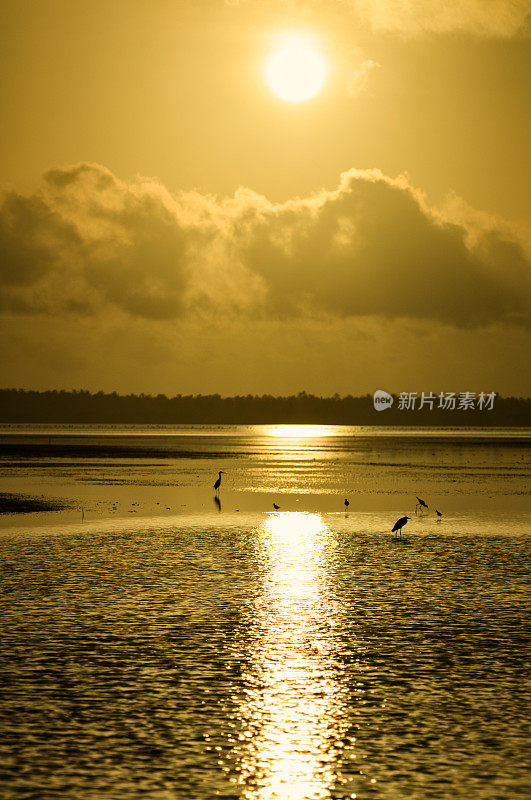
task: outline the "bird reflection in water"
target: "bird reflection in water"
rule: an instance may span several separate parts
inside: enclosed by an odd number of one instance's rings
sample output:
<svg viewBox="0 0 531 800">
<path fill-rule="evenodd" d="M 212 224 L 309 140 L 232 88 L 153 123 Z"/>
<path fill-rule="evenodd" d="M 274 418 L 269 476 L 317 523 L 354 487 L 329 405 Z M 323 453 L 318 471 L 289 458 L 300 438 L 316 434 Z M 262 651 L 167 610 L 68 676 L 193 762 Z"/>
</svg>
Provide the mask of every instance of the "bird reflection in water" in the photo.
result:
<svg viewBox="0 0 531 800">
<path fill-rule="evenodd" d="M 323 569 L 327 549 L 332 547 L 329 532 L 318 514 L 287 513 L 271 515 L 260 531 L 263 554 L 269 566 L 260 594 L 255 604 L 250 651 L 247 644 L 247 653 L 250 664 L 246 691 L 239 709 L 240 744 L 237 749 L 239 783 L 243 785 L 243 797 L 249 800 L 270 800 L 284 798 L 292 800 L 311 800 L 327 797 L 336 780 L 337 742 L 343 738 L 346 725 L 346 692 L 339 679 L 334 663 L 334 628 L 339 613 L 325 583 Z"/>
</svg>

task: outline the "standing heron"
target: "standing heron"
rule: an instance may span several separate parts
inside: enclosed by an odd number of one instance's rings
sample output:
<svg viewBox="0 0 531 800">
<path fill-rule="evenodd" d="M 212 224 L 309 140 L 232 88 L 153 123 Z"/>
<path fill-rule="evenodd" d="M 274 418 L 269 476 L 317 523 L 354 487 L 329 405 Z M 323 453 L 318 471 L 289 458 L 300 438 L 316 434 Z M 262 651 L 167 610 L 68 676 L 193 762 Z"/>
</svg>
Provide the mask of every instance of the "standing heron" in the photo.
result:
<svg viewBox="0 0 531 800">
<path fill-rule="evenodd" d="M 427 510 L 428 510 L 428 506 L 425 501 L 424 501 L 420 498 L 417 495 L 417 499 L 418 503 L 416 505 L 415 510 L 418 511 L 416 510 L 420 507 L 421 509 L 424 508 Z"/>
<path fill-rule="evenodd" d="M 399 532 L 401 538 L 401 529 L 408 523 L 406 522 L 412 518 L 407 517 L 409 516 L 406 516 L 399 518 L 395 523 L 391 531 L 395 533 L 395 539 L 397 535 Z"/>
<path fill-rule="evenodd" d="M 442 516 L 443 516 L 442 512 L 441 512 L 437 509 L 435 509 L 435 511 L 437 515 L 438 519 L 437 521 L 440 521 Z"/>
<path fill-rule="evenodd" d="M 344 501 L 345 510 L 348 511 L 348 508 L 350 504 L 348 499 L 346 497 Z"/>
<path fill-rule="evenodd" d="M 221 475 L 224 474 L 224 471 L 219 471 L 218 473 L 218 477 L 214 484 L 214 488 L 216 492 L 217 493 L 218 493 L 220 488 L 221 482 Z"/>
</svg>

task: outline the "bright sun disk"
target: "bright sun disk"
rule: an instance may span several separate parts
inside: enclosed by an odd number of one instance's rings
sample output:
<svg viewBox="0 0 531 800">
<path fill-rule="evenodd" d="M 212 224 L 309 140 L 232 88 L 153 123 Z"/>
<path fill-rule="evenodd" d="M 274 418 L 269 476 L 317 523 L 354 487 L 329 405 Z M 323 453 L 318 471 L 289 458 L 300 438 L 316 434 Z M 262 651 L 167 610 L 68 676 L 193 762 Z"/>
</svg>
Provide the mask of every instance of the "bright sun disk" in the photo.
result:
<svg viewBox="0 0 531 800">
<path fill-rule="evenodd" d="M 282 99 L 291 102 L 302 102 L 315 96 L 321 88 L 325 80 L 327 69 L 325 60 L 311 37 L 297 34 L 293 34 L 285 38 L 280 46 L 271 55 L 266 64 L 266 76 L 269 86 L 274 93 Z"/>
</svg>

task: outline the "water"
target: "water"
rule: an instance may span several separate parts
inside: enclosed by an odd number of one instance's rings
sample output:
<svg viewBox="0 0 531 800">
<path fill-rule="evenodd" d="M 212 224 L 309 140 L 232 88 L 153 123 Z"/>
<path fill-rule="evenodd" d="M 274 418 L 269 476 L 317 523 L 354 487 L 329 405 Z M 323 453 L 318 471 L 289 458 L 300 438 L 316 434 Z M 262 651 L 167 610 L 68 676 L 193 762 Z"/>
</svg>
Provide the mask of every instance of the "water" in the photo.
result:
<svg viewBox="0 0 531 800">
<path fill-rule="evenodd" d="M 502 800 L 529 797 L 528 664 L 529 561 L 528 434 L 524 432 L 410 433 L 310 427 L 303 429 L 242 428 L 114 431 L 105 429 L 5 430 L 0 491 L 36 494 L 71 501 L 71 510 L 1 517 L 2 602 L 0 783 L 2 798 L 145 798 L 205 800 L 216 797 L 273 800 L 450 798 Z M 389 528 L 402 513 L 412 517 L 400 541 L 394 541 Z M 212 483 L 223 468 L 221 512 L 213 501 Z M 427 516 L 414 514 L 417 493 L 431 505 Z M 342 510 L 345 495 L 351 500 L 349 513 Z M 432 506 L 444 512 L 437 523 Z"/>
</svg>

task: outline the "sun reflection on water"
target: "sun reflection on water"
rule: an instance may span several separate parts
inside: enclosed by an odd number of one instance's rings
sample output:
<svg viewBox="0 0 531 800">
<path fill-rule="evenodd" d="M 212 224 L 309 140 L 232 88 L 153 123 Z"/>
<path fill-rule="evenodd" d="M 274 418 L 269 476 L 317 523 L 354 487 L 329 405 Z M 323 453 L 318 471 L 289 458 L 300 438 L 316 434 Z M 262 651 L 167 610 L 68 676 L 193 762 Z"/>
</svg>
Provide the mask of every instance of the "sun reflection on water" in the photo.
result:
<svg viewBox="0 0 531 800">
<path fill-rule="evenodd" d="M 256 601 L 253 643 L 250 656 L 252 678 L 239 714 L 246 742 L 240 753 L 240 781 L 243 785 L 243 797 L 249 800 L 270 800 L 285 798 L 292 800 L 317 800 L 328 797 L 335 780 L 336 742 L 341 738 L 344 725 L 346 699 L 334 665 L 332 647 L 334 621 L 337 617 L 333 600 L 327 592 L 322 567 L 326 548 L 331 546 L 328 530 L 318 514 L 282 513 L 270 517 L 261 530 L 262 544 L 270 564 L 261 595 Z"/>
<path fill-rule="evenodd" d="M 272 425 L 264 426 L 263 433 L 268 436 L 279 438 L 298 438 L 303 439 L 323 437 L 336 436 L 340 434 L 340 429 L 336 426 L 313 424 L 278 424 Z"/>
</svg>

